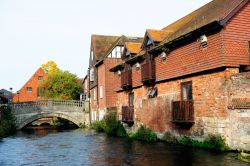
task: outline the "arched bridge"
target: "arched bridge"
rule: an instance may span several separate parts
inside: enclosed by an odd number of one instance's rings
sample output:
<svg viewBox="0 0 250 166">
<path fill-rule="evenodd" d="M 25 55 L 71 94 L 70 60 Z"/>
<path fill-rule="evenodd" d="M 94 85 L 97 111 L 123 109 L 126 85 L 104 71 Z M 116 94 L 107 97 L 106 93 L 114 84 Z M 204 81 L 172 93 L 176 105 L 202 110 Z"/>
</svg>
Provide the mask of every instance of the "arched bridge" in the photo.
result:
<svg viewBox="0 0 250 166">
<path fill-rule="evenodd" d="M 37 120 L 42 118 L 53 117 L 57 117 L 69 120 L 75 124 L 80 127 L 82 125 L 89 125 L 89 113 L 87 113 L 84 109 L 84 103 L 80 101 L 72 100 L 41 100 L 37 101 L 25 102 L 14 103 L 13 106 L 13 111 L 16 118 L 17 129 L 21 129 L 30 123 Z"/>
</svg>

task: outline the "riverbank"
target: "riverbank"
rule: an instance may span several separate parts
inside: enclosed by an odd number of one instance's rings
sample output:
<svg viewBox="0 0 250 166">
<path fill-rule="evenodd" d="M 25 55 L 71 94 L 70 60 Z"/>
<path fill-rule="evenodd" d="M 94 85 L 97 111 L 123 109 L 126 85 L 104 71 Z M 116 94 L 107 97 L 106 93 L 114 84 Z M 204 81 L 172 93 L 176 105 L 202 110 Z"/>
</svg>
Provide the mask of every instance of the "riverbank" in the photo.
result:
<svg viewBox="0 0 250 166">
<path fill-rule="evenodd" d="M 15 133 L 16 129 L 15 122 L 15 118 L 13 117 L 11 108 L 7 106 L 1 106 L 0 109 L 0 115 L 1 113 L 0 120 L 0 138 L 2 138 Z"/>
</svg>

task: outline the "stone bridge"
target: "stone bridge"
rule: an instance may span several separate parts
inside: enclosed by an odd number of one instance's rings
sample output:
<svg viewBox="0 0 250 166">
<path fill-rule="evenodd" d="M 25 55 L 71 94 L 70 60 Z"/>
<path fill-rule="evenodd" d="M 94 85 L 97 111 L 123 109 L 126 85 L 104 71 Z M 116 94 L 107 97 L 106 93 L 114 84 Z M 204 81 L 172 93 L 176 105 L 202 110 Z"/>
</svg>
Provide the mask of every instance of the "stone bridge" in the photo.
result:
<svg viewBox="0 0 250 166">
<path fill-rule="evenodd" d="M 80 127 L 83 125 L 89 125 L 89 113 L 85 111 L 84 104 L 83 102 L 74 100 L 41 100 L 37 101 L 25 102 L 14 103 L 13 106 L 13 111 L 15 118 L 16 116 L 16 121 L 17 129 L 21 129 L 30 123 L 37 120 L 42 118 L 55 117 L 62 118 L 70 121 Z"/>
</svg>

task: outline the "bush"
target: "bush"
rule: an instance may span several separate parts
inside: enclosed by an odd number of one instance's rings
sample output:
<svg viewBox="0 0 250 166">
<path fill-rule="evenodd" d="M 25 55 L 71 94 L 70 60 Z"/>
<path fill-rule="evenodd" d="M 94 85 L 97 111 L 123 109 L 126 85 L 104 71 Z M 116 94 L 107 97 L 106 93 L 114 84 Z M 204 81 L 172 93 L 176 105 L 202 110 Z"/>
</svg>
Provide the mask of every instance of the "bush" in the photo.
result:
<svg viewBox="0 0 250 166">
<path fill-rule="evenodd" d="M 0 107 L 1 115 L 2 115 L 0 121 L 0 138 L 1 138 L 14 133 L 16 129 L 15 122 L 15 120 L 12 114 L 12 112 L 10 108 L 11 107 Z"/>
<path fill-rule="evenodd" d="M 99 121 L 92 123 L 91 128 L 95 130 L 97 132 L 104 132 L 104 126 L 103 121 Z"/>
<path fill-rule="evenodd" d="M 112 111 L 109 111 L 105 116 L 103 120 L 96 122 L 92 124 L 92 128 L 97 132 L 105 132 L 108 136 L 112 136 L 125 137 L 127 136 L 127 134 L 121 122 L 116 119 L 116 112 Z"/>
<path fill-rule="evenodd" d="M 152 130 L 147 128 L 142 125 L 141 125 L 137 131 L 137 132 L 131 135 L 130 138 L 132 139 L 148 142 L 156 142 L 157 140 L 157 136 Z"/>
</svg>

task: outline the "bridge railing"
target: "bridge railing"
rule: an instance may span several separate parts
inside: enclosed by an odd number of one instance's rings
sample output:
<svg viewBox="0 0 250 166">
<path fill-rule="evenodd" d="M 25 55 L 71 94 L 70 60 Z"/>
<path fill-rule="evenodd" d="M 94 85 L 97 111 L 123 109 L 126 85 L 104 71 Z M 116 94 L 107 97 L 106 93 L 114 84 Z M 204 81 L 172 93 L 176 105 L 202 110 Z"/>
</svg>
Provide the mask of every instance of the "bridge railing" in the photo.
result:
<svg viewBox="0 0 250 166">
<path fill-rule="evenodd" d="M 51 107 L 56 106 L 73 107 L 83 107 L 84 105 L 82 101 L 74 100 L 40 100 L 36 101 L 32 101 L 24 102 L 13 103 L 13 108 L 14 110 L 19 109 L 25 108 L 42 107 Z"/>
</svg>

